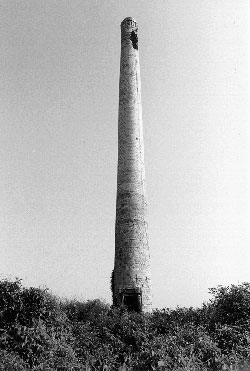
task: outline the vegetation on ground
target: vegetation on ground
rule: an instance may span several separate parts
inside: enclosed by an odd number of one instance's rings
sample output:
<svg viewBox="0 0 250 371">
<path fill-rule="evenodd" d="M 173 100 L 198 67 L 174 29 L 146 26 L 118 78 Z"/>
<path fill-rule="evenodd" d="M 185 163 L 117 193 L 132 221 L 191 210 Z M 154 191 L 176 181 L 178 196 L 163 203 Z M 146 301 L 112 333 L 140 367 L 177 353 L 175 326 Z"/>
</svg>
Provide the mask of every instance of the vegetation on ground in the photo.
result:
<svg viewBox="0 0 250 371">
<path fill-rule="evenodd" d="M 126 308 L 114 308 L 99 300 L 91 300 L 84 302 L 73 300 L 60 300 L 46 290 L 35 288 L 25 288 L 19 279 L 13 281 L 5 280 L 0 281 L 0 370 L 9 371 L 39 370 L 112 371 L 137 371 L 158 370 L 181 371 L 231 370 L 250 371 L 250 283 L 244 283 L 226 287 L 220 286 L 210 289 L 213 298 L 200 308 L 183 308 L 156 310 L 151 314 L 141 314 L 127 311 Z"/>
</svg>

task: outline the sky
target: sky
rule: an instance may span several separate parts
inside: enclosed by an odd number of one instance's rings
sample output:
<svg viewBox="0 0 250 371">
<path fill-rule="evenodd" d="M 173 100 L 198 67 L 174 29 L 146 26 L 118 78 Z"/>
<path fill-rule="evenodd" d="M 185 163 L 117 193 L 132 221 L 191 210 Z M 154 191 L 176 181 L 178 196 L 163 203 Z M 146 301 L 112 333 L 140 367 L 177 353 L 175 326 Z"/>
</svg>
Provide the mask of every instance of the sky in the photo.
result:
<svg viewBox="0 0 250 371">
<path fill-rule="evenodd" d="M 250 281 L 250 144 L 249 121 L 249 10 L 248 0 L 159 0 L 154 2 L 138 0 L 59 0 L 2 0 L 0 4 L 0 200 L 0 277 L 12 279 L 19 276 L 25 286 L 47 287 L 55 294 L 65 298 L 85 300 L 99 298 L 111 303 L 110 278 L 114 263 L 115 212 L 116 190 L 118 109 L 120 46 L 120 23 L 127 16 L 133 16 L 138 22 L 145 154 L 146 184 L 149 208 L 148 219 L 154 308 L 182 306 L 199 306 L 210 298 L 208 288 Z"/>
</svg>

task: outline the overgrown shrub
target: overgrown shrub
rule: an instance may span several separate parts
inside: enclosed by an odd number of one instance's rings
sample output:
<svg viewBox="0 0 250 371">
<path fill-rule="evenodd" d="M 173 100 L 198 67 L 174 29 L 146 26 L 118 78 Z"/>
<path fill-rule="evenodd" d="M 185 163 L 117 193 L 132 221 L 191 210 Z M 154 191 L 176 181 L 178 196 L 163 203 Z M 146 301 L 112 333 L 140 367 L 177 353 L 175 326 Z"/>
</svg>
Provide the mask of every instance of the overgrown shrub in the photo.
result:
<svg viewBox="0 0 250 371">
<path fill-rule="evenodd" d="M 61 308 L 63 312 L 65 312 L 70 321 L 75 322 L 86 322 L 88 321 L 93 322 L 106 315 L 110 309 L 110 306 L 98 299 L 90 300 L 83 302 L 76 300 L 66 300 L 61 303 Z"/>
<path fill-rule="evenodd" d="M 16 279 L 15 281 L 2 280 L 0 283 L 0 341 L 0 350 L 3 352 L 5 361 L 0 360 L 0 369 L 6 369 L 6 352 L 8 352 L 12 361 L 8 360 L 9 363 L 15 361 L 18 367 L 24 367 L 18 360 L 21 359 L 25 366 L 33 369 L 40 364 L 47 367 L 55 367 L 66 362 L 73 362 L 74 365 L 77 361 L 72 345 L 74 341 L 72 336 L 71 325 L 66 315 L 60 308 L 58 299 L 45 290 L 33 288 L 23 288 L 21 284 L 21 280 Z"/>
<path fill-rule="evenodd" d="M 83 302 L 76 300 L 67 300 L 61 301 L 46 290 L 22 287 L 21 280 L 12 281 L 4 280 L 0 281 L 0 370 L 20 371 L 29 370 L 40 371 L 44 370 L 113 371 L 146 371 L 150 370 L 183 371 L 230 371 L 250 371 L 250 285 L 246 283 L 224 287 L 220 286 L 209 290 L 213 296 L 209 303 L 205 303 L 201 308 L 183 308 L 156 310 L 151 314 L 142 314 L 128 311 L 124 308 L 114 308 L 99 300 L 90 300 Z"/>
<path fill-rule="evenodd" d="M 225 287 L 221 286 L 214 288 L 209 289 L 209 291 L 213 296 L 213 298 L 207 306 L 206 309 L 210 324 L 214 324 L 217 323 L 231 325 L 240 324 L 244 324 L 245 322 L 250 320 L 250 283 L 243 283 L 238 285 L 233 285 Z"/>
</svg>

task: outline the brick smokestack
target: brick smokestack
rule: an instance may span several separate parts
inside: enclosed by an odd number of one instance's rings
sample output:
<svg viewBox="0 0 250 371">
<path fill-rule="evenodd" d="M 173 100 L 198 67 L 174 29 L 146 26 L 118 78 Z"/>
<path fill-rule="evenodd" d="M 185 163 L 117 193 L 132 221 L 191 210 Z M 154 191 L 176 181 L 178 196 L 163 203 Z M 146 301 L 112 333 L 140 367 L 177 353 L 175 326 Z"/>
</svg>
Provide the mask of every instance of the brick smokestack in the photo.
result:
<svg viewBox="0 0 250 371">
<path fill-rule="evenodd" d="M 141 88 L 137 28 L 137 22 L 129 16 L 121 24 L 121 47 L 120 70 L 119 99 L 118 138 L 118 162 L 117 187 L 115 242 L 115 265 L 113 275 L 113 299 L 114 305 L 127 305 L 128 309 L 138 311 L 151 312 L 152 306 L 149 243 L 148 245 L 147 202 L 145 187 L 144 152 L 143 132 L 141 98 Z"/>
</svg>

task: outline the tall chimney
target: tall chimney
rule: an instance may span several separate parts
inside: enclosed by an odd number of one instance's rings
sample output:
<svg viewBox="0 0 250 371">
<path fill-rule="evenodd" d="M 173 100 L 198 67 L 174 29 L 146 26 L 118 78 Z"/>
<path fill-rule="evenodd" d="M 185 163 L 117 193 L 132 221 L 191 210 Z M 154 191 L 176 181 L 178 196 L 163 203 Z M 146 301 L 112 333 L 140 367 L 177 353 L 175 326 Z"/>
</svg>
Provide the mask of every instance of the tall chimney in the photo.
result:
<svg viewBox="0 0 250 371">
<path fill-rule="evenodd" d="M 145 187 L 144 153 L 143 130 L 141 100 L 141 88 L 138 43 L 138 30 L 136 21 L 130 17 L 126 17 L 121 24 L 121 46 L 120 69 L 119 100 L 118 137 L 118 163 L 117 186 L 115 241 L 115 263 L 113 275 L 113 304 L 117 306 L 126 305 L 128 309 L 140 312 L 150 312 L 152 308 L 151 281 L 150 272 L 150 259 L 148 239 L 147 210 L 147 201 Z"/>
</svg>

